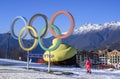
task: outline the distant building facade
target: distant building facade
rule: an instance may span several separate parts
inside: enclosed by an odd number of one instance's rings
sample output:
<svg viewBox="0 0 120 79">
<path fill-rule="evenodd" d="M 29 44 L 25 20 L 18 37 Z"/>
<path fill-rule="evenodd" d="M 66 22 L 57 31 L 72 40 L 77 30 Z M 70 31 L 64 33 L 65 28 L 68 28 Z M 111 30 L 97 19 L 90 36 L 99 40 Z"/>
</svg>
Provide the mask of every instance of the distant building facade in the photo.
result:
<svg viewBox="0 0 120 79">
<path fill-rule="evenodd" d="M 98 54 L 94 53 L 96 52 L 91 51 L 91 52 L 86 51 L 82 50 L 84 51 L 78 51 L 76 55 L 76 63 L 80 66 L 84 66 L 85 64 L 85 60 L 86 62 L 87 58 L 91 58 L 90 59 L 93 65 L 94 64 L 98 64 L 99 59 L 98 58 Z"/>
<path fill-rule="evenodd" d="M 77 63 L 81 66 L 83 66 L 84 65 L 87 58 L 88 56 L 91 60 L 93 65 L 101 64 L 108 65 L 112 65 L 117 68 L 120 68 L 120 51 L 119 50 L 115 50 L 105 49 L 104 50 L 100 50 L 92 51 L 89 52 L 84 50 L 85 51 L 78 51 L 77 55 L 76 56 L 76 60 L 77 58 L 76 63 Z"/>
<path fill-rule="evenodd" d="M 116 50 L 114 50 L 108 53 L 108 63 L 106 64 L 110 64 L 115 66 L 116 67 L 120 67 L 120 51 Z"/>
</svg>

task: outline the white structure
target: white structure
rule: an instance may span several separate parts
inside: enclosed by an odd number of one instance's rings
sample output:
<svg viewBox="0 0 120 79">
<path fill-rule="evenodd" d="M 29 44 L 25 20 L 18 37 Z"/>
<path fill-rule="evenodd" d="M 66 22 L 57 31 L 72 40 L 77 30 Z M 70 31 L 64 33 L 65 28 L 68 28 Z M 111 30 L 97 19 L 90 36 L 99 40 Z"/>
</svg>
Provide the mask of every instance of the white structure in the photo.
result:
<svg viewBox="0 0 120 79">
<path fill-rule="evenodd" d="M 109 57 L 108 63 L 115 66 L 116 68 L 120 68 L 120 51 L 114 50 L 108 53 L 108 59 Z"/>
</svg>

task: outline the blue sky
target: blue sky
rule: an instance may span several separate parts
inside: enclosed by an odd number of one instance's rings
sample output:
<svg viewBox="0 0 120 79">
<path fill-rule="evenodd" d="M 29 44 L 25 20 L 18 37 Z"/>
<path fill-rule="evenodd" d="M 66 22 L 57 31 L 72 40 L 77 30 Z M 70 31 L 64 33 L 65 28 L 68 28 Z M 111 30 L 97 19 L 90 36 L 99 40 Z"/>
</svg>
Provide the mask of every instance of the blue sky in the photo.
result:
<svg viewBox="0 0 120 79">
<path fill-rule="evenodd" d="M 9 31 L 10 30 L 10 26 L 13 19 L 17 16 L 23 16 L 27 18 L 29 20 L 34 14 L 39 13 L 45 14 L 48 18 L 50 21 L 51 16 L 56 12 L 60 10 L 65 10 L 71 13 L 74 18 L 75 22 L 75 28 L 78 28 L 83 25 L 87 23 L 99 24 L 103 24 L 104 22 L 119 21 L 120 21 L 120 0 L 0 0 L 0 33 L 4 33 Z M 68 30 L 69 28 L 69 20 L 66 15 L 61 15 L 57 17 L 54 24 L 58 26 L 61 30 L 63 32 Z M 40 18 L 38 18 L 34 23 L 36 29 L 41 29 L 44 23 L 44 20 Z M 19 23 L 17 23 L 15 28 L 17 32 L 22 28 L 21 24 Z M 40 21 L 41 20 L 43 21 Z"/>
</svg>

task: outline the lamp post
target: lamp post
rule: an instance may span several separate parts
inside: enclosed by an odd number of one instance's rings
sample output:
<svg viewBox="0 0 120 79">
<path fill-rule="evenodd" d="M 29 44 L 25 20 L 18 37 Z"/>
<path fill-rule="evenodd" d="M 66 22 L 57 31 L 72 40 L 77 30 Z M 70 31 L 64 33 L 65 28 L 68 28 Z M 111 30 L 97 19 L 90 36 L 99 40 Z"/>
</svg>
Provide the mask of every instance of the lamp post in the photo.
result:
<svg viewBox="0 0 120 79">
<path fill-rule="evenodd" d="M 8 58 L 9 49 L 9 45 L 10 35 L 11 35 L 9 31 L 7 34 L 7 47 L 6 54 L 5 58 Z"/>
</svg>

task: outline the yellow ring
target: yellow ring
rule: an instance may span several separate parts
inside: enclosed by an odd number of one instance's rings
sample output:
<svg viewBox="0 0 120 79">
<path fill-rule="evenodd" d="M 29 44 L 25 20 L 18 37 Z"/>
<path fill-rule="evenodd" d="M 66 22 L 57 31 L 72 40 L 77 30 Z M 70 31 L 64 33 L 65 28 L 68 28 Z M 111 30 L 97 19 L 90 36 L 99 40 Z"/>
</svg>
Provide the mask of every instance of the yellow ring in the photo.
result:
<svg viewBox="0 0 120 79">
<path fill-rule="evenodd" d="M 26 29 L 26 27 L 25 27 L 23 27 L 20 31 L 18 38 L 18 41 L 21 48 L 26 51 L 29 51 L 35 48 L 38 42 L 37 39 L 34 39 L 34 42 L 32 46 L 28 48 L 26 48 L 22 45 L 21 38 L 21 37 L 23 33 Z M 29 26 L 27 26 L 28 30 L 29 28 L 32 32 L 33 31 L 34 36 L 37 36 L 37 33 L 33 27 Z"/>
</svg>

